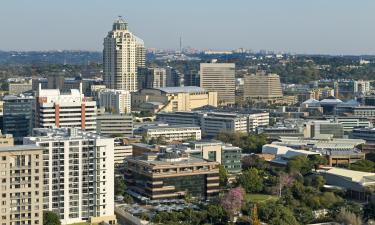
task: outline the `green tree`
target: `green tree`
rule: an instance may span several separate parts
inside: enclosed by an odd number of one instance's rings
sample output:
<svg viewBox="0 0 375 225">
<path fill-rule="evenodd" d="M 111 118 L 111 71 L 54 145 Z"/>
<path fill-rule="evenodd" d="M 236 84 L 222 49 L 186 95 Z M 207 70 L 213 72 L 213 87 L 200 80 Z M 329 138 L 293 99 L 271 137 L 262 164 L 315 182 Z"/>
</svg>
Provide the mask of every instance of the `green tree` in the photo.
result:
<svg viewBox="0 0 375 225">
<path fill-rule="evenodd" d="M 115 180 L 115 188 L 114 186 L 115 191 L 115 195 L 124 195 L 126 191 L 127 186 L 126 185 L 124 178 L 122 176 L 120 177 L 116 177 Z"/>
<path fill-rule="evenodd" d="M 228 217 L 225 210 L 222 206 L 218 205 L 209 205 L 207 209 L 207 217 L 211 225 L 212 224 L 219 224 L 223 222 L 228 220 Z"/>
<path fill-rule="evenodd" d="M 43 211 L 43 225 L 61 225 L 61 223 L 58 215 L 55 213 L 51 211 Z"/>
<path fill-rule="evenodd" d="M 312 166 L 309 160 L 306 156 L 300 155 L 301 156 L 296 156 L 289 160 L 287 164 L 287 171 L 290 173 L 298 173 L 298 172 L 304 175 L 310 172 L 311 172 Z"/>
<path fill-rule="evenodd" d="M 373 162 L 369 160 L 361 160 L 351 164 L 350 167 L 351 170 L 354 170 L 366 172 L 375 172 L 375 162 Z"/>
<path fill-rule="evenodd" d="M 297 225 L 299 224 L 295 217 L 294 216 L 292 211 L 288 208 L 278 203 L 273 202 L 265 204 L 261 204 L 259 208 L 259 216 L 261 220 L 261 221 L 265 222 L 270 225 Z"/>
<path fill-rule="evenodd" d="M 223 165 L 219 165 L 219 176 L 220 186 L 223 187 L 227 186 L 228 180 L 228 173 L 224 166 Z"/>
<path fill-rule="evenodd" d="M 245 171 L 240 175 L 239 176 L 237 180 L 240 185 L 244 188 L 247 193 L 261 192 L 262 191 L 264 186 L 263 182 L 263 178 L 259 175 L 259 171 L 255 168 L 252 168 Z"/>
</svg>

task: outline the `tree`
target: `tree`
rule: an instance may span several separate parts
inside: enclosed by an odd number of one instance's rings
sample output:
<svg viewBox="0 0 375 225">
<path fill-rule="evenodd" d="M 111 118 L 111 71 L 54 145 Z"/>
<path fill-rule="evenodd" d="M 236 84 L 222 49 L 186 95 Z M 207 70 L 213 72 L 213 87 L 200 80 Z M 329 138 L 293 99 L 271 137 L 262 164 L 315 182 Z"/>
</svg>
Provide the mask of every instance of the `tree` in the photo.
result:
<svg viewBox="0 0 375 225">
<path fill-rule="evenodd" d="M 256 204 L 255 203 L 252 209 L 251 218 L 251 225 L 261 225 L 260 221 L 258 217 L 258 213 Z"/>
<path fill-rule="evenodd" d="M 254 168 L 252 168 L 243 172 L 238 178 L 238 183 L 244 188 L 247 193 L 251 193 L 258 192 L 262 191 L 264 186 L 263 183 L 263 179 L 259 174 L 258 170 Z"/>
<path fill-rule="evenodd" d="M 126 184 L 124 179 L 121 175 L 120 177 L 116 177 L 115 180 L 115 188 L 114 186 L 115 191 L 115 195 L 124 195 L 126 191 Z"/>
<path fill-rule="evenodd" d="M 294 177 L 289 174 L 285 173 L 281 173 L 279 177 L 278 190 L 279 197 L 281 197 L 283 189 L 286 187 L 290 187 L 293 183 L 294 181 Z"/>
<path fill-rule="evenodd" d="M 228 181 L 228 173 L 224 166 L 223 165 L 219 165 L 219 177 L 220 185 L 221 187 L 225 187 L 227 185 Z"/>
<path fill-rule="evenodd" d="M 340 222 L 341 222 L 345 225 L 362 225 L 362 221 L 361 218 L 352 212 L 342 207 L 339 213 L 336 217 L 336 219 Z"/>
<path fill-rule="evenodd" d="M 350 167 L 351 170 L 354 170 L 366 172 L 375 172 L 375 162 L 373 162 L 369 160 L 361 160 L 351 164 Z"/>
<path fill-rule="evenodd" d="M 272 202 L 268 202 L 268 203 L 260 205 L 259 210 L 259 215 L 260 219 L 270 225 L 297 225 L 299 224 L 294 216 L 292 211 L 288 208 L 278 203 Z"/>
<path fill-rule="evenodd" d="M 207 209 L 207 216 L 210 222 L 210 224 L 217 224 L 222 222 L 227 221 L 227 215 L 224 208 L 222 206 L 218 205 L 209 205 Z"/>
<path fill-rule="evenodd" d="M 243 203 L 244 197 L 244 191 L 241 187 L 237 187 L 229 190 L 221 200 L 221 204 L 228 214 L 230 215 L 231 219 L 240 212 Z"/>
<path fill-rule="evenodd" d="M 307 173 L 311 172 L 312 167 L 310 162 L 307 157 L 303 155 L 293 157 L 291 160 L 288 161 L 287 166 L 287 170 L 289 173 L 294 172 L 299 172 L 303 175 L 307 174 Z"/>
<path fill-rule="evenodd" d="M 245 170 L 251 168 L 264 169 L 268 168 L 268 165 L 264 159 L 254 154 L 255 155 L 250 155 L 243 157 L 241 161 L 242 161 L 242 166 L 243 170 Z"/>
<path fill-rule="evenodd" d="M 51 211 L 43 211 L 43 225 L 61 225 L 61 223 L 58 215 L 55 213 Z"/>
<path fill-rule="evenodd" d="M 324 178 L 325 177 L 319 176 L 314 176 L 312 179 L 312 184 L 311 182 L 312 186 L 313 186 L 320 190 L 324 185 L 326 182 Z"/>
<path fill-rule="evenodd" d="M 369 219 L 375 220 L 375 200 L 370 201 L 368 204 L 365 205 L 363 209 L 364 213 L 364 218 L 367 220 L 371 220 Z"/>
</svg>

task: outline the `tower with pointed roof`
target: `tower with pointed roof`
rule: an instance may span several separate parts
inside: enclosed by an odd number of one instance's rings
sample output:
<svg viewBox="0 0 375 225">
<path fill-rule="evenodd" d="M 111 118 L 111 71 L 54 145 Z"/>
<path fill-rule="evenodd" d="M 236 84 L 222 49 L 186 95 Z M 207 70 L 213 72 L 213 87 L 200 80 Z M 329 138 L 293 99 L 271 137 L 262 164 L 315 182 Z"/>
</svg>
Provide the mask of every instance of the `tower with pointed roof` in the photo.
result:
<svg viewBox="0 0 375 225">
<path fill-rule="evenodd" d="M 104 81 L 107 87 L 107 88 L 114 89 L 132 91 L 138 90 L 137 83 L 137 71 L 138 67 L 145 67 L 145 50 L 143 41 L 128 30 L 128 25 L 122 17 L 118 17 L 114 22 L 111 30 L 104 39 L 103 61 L 104 73 Z"/>
</svg>

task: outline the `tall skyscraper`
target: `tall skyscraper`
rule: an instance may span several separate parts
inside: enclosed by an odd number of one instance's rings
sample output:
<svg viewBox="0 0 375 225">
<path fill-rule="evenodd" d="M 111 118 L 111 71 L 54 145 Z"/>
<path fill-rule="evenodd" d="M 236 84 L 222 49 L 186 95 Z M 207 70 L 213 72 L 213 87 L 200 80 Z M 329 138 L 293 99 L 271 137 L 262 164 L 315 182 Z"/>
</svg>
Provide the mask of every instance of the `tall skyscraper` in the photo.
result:
<svg viewBox="0 0 375 225">
<path fill-rule="evenodd" d="M 145 53 L 144 42 L 129 31 L 127 23 L 120 17 L 114 22 L 112 29 L 104 39 L 103 61 L 104 69 L 104 81 L 107 87 L 111 89 L 134 91 L 138 90 L 137 83 L 137 67 L 145 67 Z"/>
<path fill-rule="evenodd" d="M 57 128 L 53 129 L 41 128 L 37 128 L 33 130 L 33 137 L 24 137 L 24 144 L 30 144 L 39 146 L 43 148 L 43 156 L 39 157 L 41 167 L 39 171 L 44 173 L 43 185 L 43 190 L 38 199 L 43 205 L 43 210 L 54 211 L 58 215 L 62 224 L 70 224 L 88 221 L 95 225 L 104 222 L 111 224 L 116 224 L 116 218 L 114 212 L 114 139 L 101 137 L 92 133 L 85 132 L 74 128 Z"/>
<path fill-rule="evenodd" d="M 214 61 L 211 63 L 200 63 L 200 86 L 208 91 L 214 91 L 218 93 L 218 104 L 221 105 L 235 104 L 235 63 L 217 63 Z"/>
</svg>

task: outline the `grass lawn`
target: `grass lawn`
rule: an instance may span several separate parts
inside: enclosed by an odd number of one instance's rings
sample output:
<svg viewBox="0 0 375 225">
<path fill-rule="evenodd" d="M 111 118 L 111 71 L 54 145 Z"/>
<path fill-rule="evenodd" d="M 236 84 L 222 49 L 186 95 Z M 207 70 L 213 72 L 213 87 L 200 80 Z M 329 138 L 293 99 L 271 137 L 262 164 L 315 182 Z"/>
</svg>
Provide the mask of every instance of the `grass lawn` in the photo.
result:
<svg viewBox="0 0 375 225">
<path fill-rule="evenodd" d="M 260 194 L 246 194 L 245 199 L 248 202 L 259 203 L 269 201 L 274 201 L 278 199 L 278 197 L 274 195 Z"/>
</svg>

